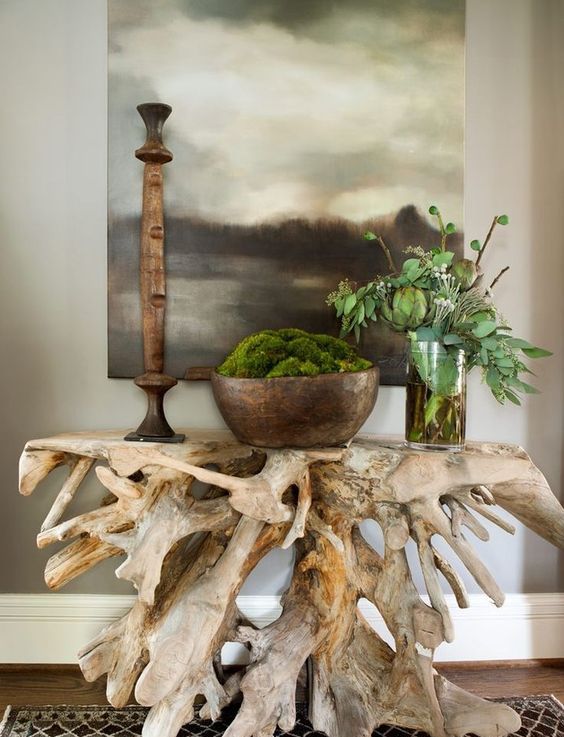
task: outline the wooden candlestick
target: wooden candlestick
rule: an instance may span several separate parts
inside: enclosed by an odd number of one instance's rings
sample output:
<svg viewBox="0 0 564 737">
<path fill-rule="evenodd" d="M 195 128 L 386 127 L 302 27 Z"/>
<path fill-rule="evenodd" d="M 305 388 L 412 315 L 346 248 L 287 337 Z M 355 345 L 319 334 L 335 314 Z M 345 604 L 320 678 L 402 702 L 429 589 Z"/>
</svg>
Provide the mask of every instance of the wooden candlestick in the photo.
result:
<svg viewBox="0 0 564 737">
<path fill-rule="evenodd" d="M 166 293 L 164 253 L 163 188 L 162 165 L 172 160 L 172 154 L 163 144 L 162 135 L 163 125 L 173 109 L 169 105 L 158 103 L 145 103 L 136 107 L 147 128 L 147 137 L 144 145 L 135 152 L 135 156 L 144 163 L 142 218 L 141 225 L 140 285 L 143 320 L 143 348 L 145 373 L 134 380 L 136 385 L 146 392 L 148 403 L 146 416 L 136 431 L 128 434 L 125 440 L 140 441 L 183 442 L 184 435 L 176 434 L 166 420 L 163 403 L 165 393 L 178 383 L 176 379 L 164 373 L 164 346 Z"/>
</svg>

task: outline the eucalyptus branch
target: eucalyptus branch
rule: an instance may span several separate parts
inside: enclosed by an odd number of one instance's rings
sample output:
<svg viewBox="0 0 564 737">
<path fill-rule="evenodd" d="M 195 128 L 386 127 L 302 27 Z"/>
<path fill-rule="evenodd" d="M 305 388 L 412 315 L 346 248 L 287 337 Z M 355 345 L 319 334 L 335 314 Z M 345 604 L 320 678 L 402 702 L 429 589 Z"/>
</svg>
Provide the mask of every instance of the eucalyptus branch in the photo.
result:
<svg viewBox="0 0 564 737">
<path fill-rule="evenodd" d="M 490 290 L 494 289 L 493 288 L 504 274 L 508 271 L 510 267 L 506 265 L 506 267 L 502 269 L 492 282 L 489 287 Z"/>
<path fill-rule="evenodd" d="M 493 220 L 485 240 L 484 243 L 479 252 L 476 261 L 476 266 L 479 265 L 483 254 L 490 240 L 498 221 L 498 216 L 494 216 Z"/>
<path fill-rule="evenodd" d="M 379 322 L 398 333 L 416 336 L 417 341 L 437 341 L 451 361 L 464 348 L 468 368 L 481 367 L 485 381 L 498 401 L 519 403 L 518 393 L 532 394 L 537 391 L 519 377 L 528 370 L 521 353 L 527 358 L 540 358 L 550 355 L 548 351 L 508 334 L 510 327 L 494 304 L 492 291 L 509 267 L 502 268 L 487 289 L 481 283 L 485 278 L 479 265 L 497 225 L 507 226 L 510 218 L 505 214 L 494 216 L 482 246 L 478 240 L 470 241 L 470 248 L 477 253 L 476 261 L 459 257 L 447 244 L 447 237 L 457 231 L 453 222 L 445 222 L 437 206 L 432 204 L 427 211 L 437 220 L 433 222 L 433 248 L 429 250 L 410 245 L 402 250 L 408 257 L 397 268 L 391 253 L 382 236 L 367 230 L 362 236 L 367 240 L 377 242 L 385 257 L 391 275 L 374 277 L 363 285 L 347 281 L 340 283 L 338 289 L 328 295 L 327 303 L 334 306 L 337 318 L 341 320 L 341 336 L 353 332 L 358 342 L 362 329 L 368 329 L 371 322 Z M 433 388 L 431 399 L 424 395 L 421 401 L 426 405 L 421 419 L 409 431 L 409 439 L 417 443 L 431 425 L 438 425 L 445 437 L 454 433 L 459 410 L 443 392 Z M 443 385 L 447 385 L 452 367 L 447 360 Z M 422 368 L 418 375 L 426 382 Z"/>
<path fill-rule="evenodd" d="M 398 271 L 390 251 L 383 239 L 379 234 L 376 238 L 379 245 L 384 253 L 391 273 L 397 273 Z"/>
<path fill-rule="evenodd" d="M 436 205 L 432 205 L 429 209 L 429 213 L 437 218 L 441 237 L 440 249 L 443 254 L 446 250 L 446 242 L 448 235 L 454 233 L 456 229 L 453 223 L 449 222 L 445 225 L 440 212 Z"/>
</svg>

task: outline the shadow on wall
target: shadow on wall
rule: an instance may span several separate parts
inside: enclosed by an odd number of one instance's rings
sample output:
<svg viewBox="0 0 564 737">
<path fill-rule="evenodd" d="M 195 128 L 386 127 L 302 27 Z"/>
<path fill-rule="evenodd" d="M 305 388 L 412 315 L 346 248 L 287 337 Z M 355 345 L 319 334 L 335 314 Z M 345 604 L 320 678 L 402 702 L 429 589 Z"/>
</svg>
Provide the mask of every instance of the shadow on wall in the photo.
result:
<svg viewBox="0 0 564 737">
<path fill-rule="evenodd" d="M 6 320 L 3 335 L 6 360 L 0 363 L 0 383 L 10 389 L 3 394 L 3 420 L 0 447 L 3 475 L 0 521 L 2 532 L 0 536 L 0 559 L 5 562 L 0 568 L 0 593 L 48 593 L 42 574 L 48 559 L 68 543 L 62 543 L 37 551 L 36 535 L 67 475 L 67 467 L 57 469 L 34 491 L 31 499 L 18 495 L 18 459 L 26 442 L 32 438 L 49 436 L 64 429 L 59 423 L 57 406 L 74 400 L 72 394 L 65 398 L 58 367 L 65 359 L 66 344 L 51 343 L 54 331 L 47 315 L 38 323 L 38 312 L 30 302 L 27 289 L 21 289 L 21 279 L 5 280 L 4 293 L 5 304 L 11 306 L 10 320 Z M 103 562 L 90 572 L 86 584 L 74 580 L 64 589 L 64 593 L 130 593 L 134 590 L 130 583 L 117 580 L 113 572 L 118 564 L 115 558 Z M 67 517 L 98 507 L 101 488 L 92 472 L 67 512 Z M 24 254 L 16 248 L 7 249 L 6 258 L 12 261 L 6 273 L 29 274 Z M 33 279 L 43 280 L 43 272 L 39 267 L 35 274 L 29 275 L 28 289 L 39 292 L 46 286 L 33 283 Z M 75 424 L 80 426 L 79 407 Z"/>
<path fill-rule="evenodd" d="M 5 391 L 3 401 L 3 418 L 0 447 L 0 455 L 3 472 L 1 519 L 11 522 L 2 525 L 0 544 L 1 559 L 5 562 L 0 571 L 0 592 L 18 591 L 22 581 L 32 581 L 37 590 L 41 586 L 40 569 L 29 553 L 35 550 L 35 534 L 41 523 L 45 505 L 35 503 L 32 510 L 21 513 L 22 498 L 18 493 L 18 473 L 17 460 L 27 439 L 27 430 L 33 423 L 36 410 L 49 394 L 52 388 L 52 377 L 43 357 L 41 338 L 35 340 L 32 326 L 28 325 L 18 304 L 23 297 L 23 289 L 18 296 L 19 280 L 6 280 L 4 287 L 4 297 L 13 290 L 5 305 L 11 304 L 11 320 L 7 321 L 3 330 L 4 356 L 10 360 L 0 361 L 0 382 L 10 391 Z M 7 268 L 6 273 L 26 273 L 12 267 L 19 265 L 20 256 L 15 248 L 6 255 L 13 265 Z M 11 565 L 7 562 L 16 560 L 17 564 Z"/>
<path fill-rule="evenodd" d="M 531 4 L 531 125 L 531 205 L 533 230 L 530 234 L 530 272 L 532 342 L 553 351 L 554 357 L 535 364 L 534 369 L 538 376 L 536 383 L 544 393 L 532 398 L 528 407 L 528 429 L 527 448 L 538 468 L 557 468 L 548 479 L 554 491 L 564 488 L 564 418 L 562 411 L 564 404 L 564 331 L 562 322 L 564 314 L 564 291 L 561 284 L 564 271 L 564 104 L 561 81 L 564 76 L 564 49 L 561 36 L 564 25 L 564 4 L 559 0 L 546 0 Z M 523 565 L 523 591 L 534 592 L 539 568 L 552 554 L 557 558 L 552 592 L 564 592 L 564 551 L 549 550 L 539 537 L 529 534 L 525 538 Z M 562 492 L 559 499 L 564 503 Z"/>
</svg>

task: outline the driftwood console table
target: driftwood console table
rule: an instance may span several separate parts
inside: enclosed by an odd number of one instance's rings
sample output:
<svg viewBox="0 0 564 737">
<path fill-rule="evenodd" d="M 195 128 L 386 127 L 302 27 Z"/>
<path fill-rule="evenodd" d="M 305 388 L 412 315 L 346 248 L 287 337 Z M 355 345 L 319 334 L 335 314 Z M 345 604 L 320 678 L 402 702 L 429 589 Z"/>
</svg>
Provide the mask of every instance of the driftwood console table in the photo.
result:
<svg viewBox="0 0 564 737">
<path fill-rule="evenodd" d="M 433 651 L 442 641 L 454 639 L 453 626 L 439 580 L 445 578 L 462 608 L 469 604 L 464 585 L 454 567 L 434 548 L 432 537 L 439 534 L 497 606 L 503 604 L 503 594 L 467 539 L 468 531 L 483 541 L 489 537 L 480 517 L 511 533 L 514 527 L 494 512 L 496 503 L 550 542 L 564 547 L 564 511 L 523 449 L 505 444 L 470 444 L 464 453 L 415 452 L 387 438 L 356 438 L 349 447 L 312 450 L 263 450 L 242 445 L 225 433 L 187 431 L 183 444 L 127 443 L 122 432 L 77 433 L 28 442 L 21 459 L 20 490 L 26 496 L 57 466 L 67 465 L 70 471 L 38 535 L 39 548 L 58 541 L 72 541 L 48 560 L 46 583 L 55 590 L 107 557 L 126 554 L 115 574 L 134 583 L 139 597 L 129 613 L 106 629 L 79 653 L 80 666 L 88 681 L 107 673 L 107 697 L 114 706 L 126 705 L 132 690 L 138 703 L 151 707 L 142 733 L 146 737 L 175 737 L 181 726 L 193 718 L 197 697 L 205 697 L 200 716 L 215 719 L 230 701 L 242 702 L 225 737 L 272 737 L 277 726 L 288 731 L 294 724 L 296 681 L 307 660 L 309 678 L 309 714 L 314 727 L 333 737 L 368 737 L 380 723 L 421 729 L 436 737 L 474 733 L 483 737 L 499 737 L 519 729 L 519 716 L 506 705 L 485 701 L 458 688 L 433 671 Z M 251 570 L 273 547 L 296 545 L 296 560 L 292 582 L 283 599 L 283 614 L 265 629 L 256 629 L 237 611 L 236 595 Z M 96 510 L 62 521 L 66 509 L 91 468 L 107 493 Z M 250 650 L 250 665 L 225 677 L 219 661 L 221 648 L 227 640 L 243 643 Z M 369 627 L 356 606 L 362 596 L 376 605 L 395 641 L 393 650 Z M 404 547 L 409 539 L 415 540 L 431 606 L 422 600 L 413 583 Z M 357 525 L 364 519 L 374 519 L 383 531 L 384 552 L 380 555 L 364 540 Z M 195 478 L 201 482 L 198 493 L 190 493 Z"/>
</svg>

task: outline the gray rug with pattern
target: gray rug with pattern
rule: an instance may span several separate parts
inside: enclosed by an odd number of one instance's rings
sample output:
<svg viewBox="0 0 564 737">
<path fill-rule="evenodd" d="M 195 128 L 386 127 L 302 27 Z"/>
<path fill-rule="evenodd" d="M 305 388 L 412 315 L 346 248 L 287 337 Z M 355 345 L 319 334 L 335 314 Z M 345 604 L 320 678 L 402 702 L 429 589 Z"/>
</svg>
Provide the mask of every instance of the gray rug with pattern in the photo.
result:
<svg viewBox="0 0 564 737">
<path fill-rule="evenodd" d="M 46 706 L 42 707 L 12 707 L 5 716 L 0 732 L 0 737 L 132 737 L 140 735 L 147 709 L 134 706 L 118 709 L 101 706 L 61 707 Z M 564 707 L 552 696 L 512 697 L 500 700 L 512 706 L 521 715 L 522 727 L 516 734 L 520 737 L 564 737 Z M 179 737 L 222 737 L 233 715 L 226 710 L 224 718 L 214 723 L 196 720 L 182 728 Z M 314 730 L 306 719 L 306 706 L 299 706 L 297 723 L 291 732 L 276 732 L 277 737 L 323 737 L 323 733 Z M 374 737 L 423 737 L 423 733 L 392 727 L 382 727 L 374 732 Z"/>
</svg>

